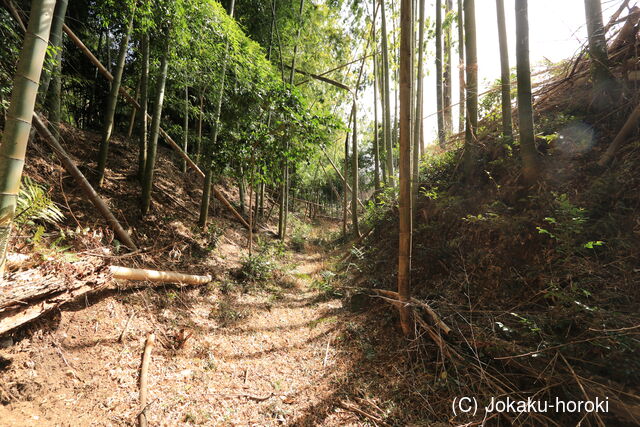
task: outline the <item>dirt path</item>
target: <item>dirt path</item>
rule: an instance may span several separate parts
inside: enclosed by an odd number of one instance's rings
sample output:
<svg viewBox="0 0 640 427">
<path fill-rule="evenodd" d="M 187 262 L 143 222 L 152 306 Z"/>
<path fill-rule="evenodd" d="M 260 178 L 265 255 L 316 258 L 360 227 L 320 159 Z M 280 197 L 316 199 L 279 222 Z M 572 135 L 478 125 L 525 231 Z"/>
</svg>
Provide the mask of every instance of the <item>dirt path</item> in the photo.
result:
<svg viewBox="0 0 640 427">
<path fill-rule="evenodd" d="M 354 413 L 336 406 L 335 389 L 351 368 L 350 357 L 339 350 L 348 313 L 340 299 L 329 299 L 311 285 L 325 268 L 325 254 L 318 249 L 290 257 L 291 270 L 280 283 L 269 283 L 264 289 L 243 292 L 230 285 L 220 284 L 207 292 L 203 289 L 152 291 L 103 296 L 96 301 L 85 301 L 40 324 L 31 337 L 20 341 L 2 353 L 13 362 L 8 370 L 0 373 L 0 394 L 4 403 L 0 408 L 0 425 L 132 425 L 138 412 L 138 368 L 145 335 L 149 330 L 156 330 L 160 343 L 154 349 L 150 373 L 148 417 L 151 425 L 181 425 L 185 424 L 250 426 L 257 425 L 360 425 Z M 194 334 L 181 349 L 177 337 L 183 327 Z M 130 317 L 128 331 L 123 344 L 116 341 Z"/>
</svg>

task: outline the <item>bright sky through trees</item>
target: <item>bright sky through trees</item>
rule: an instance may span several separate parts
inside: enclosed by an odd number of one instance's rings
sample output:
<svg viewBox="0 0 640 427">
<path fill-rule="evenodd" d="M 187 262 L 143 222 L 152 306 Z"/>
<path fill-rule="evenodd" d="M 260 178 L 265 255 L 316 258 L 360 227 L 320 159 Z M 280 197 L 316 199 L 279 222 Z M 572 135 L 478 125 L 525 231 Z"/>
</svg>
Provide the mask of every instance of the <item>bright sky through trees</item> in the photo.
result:
<svg viewBox="0 0 640 427">
<path fill-rule="evenodd" d="M 533 67 L 546 60 L 553 62 L 572 57 L 586 39 L 584 0 L 534 0 L 529 2 L 530 42 L 530 56 Z M 486 91 L 492 83 L 500 77 L 500 67 L 495 0 L 478 0 L 476 5 L 477 9 L 478 53 L 480 92 Z M 436 104 L 435 95 L 435 47 L 433 39 L 429 39 L 425 58 L 426 74 L 424 116 L 429 116 L 424 122 L 426 142 L 430 144 L 437 136 Z M 509 45 L 509 54 L 513 71 L 515 74 L 515 9 L 514 0 L 505 0 L 505 7 Z M 620 5 L 620 0 L 604 0 L 603 5 L 603 16 L 605 24 Z M 373 94 L 371 88 L 361 102 L 369 112 L 371 120 L 373 120 Z M 458 90 L 457 72 L 454 70 L 453 87 L 453 102 L 458 102 L 457 96 Z M 428 15 L 434 23 L 435 0 L 428 3 Z M 457 123 L 457 108 L 453 108 L 454 118 L 453 123 Z M 457 53 L 452 57 L 456 68 Z M 457 38 L 453 50 L 457 52 Z"/>
</svg>

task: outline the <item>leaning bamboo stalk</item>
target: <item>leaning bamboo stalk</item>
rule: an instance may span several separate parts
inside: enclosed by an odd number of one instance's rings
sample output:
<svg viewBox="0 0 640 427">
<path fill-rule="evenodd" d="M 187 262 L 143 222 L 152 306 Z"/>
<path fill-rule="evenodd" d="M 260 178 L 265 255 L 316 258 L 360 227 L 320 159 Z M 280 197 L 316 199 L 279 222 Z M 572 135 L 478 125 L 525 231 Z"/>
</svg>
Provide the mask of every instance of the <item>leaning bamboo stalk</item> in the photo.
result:
<svg viewBox="0 0 640 427">
<path fill-rule="evenodd" d="M 606 151 L 602 156 L 598 162 L 599 166 L 604 166 L 611 161 L 620 147 L 626 141 L 628 137 L 637 127 L 640 120 L 640 104 L 634 110 L 627 120 Z"/>
<path fill-rule="evenodd" d="M 68 26 L 64 25 L 63 29 L 73 43 L 78 47 L 105 78 L 110 81 L 113 80 L 113 76 L 74 33 Z M 160 134 L 166 141 L 178 154 L 181 158 L 185 160 L 188 166 L 204 179 L 205 174 L 170 136 L 161 128 L 159 130 Z M 245 227 L 250 228 L 248 222 L 242 217 L 221 192 L 214 187 L 213 189 L 214 195 L 234 216 Z M 139 109 L 141 105 L 132 97 L 124 86 L 120 86 L 120 93 L 128 103 Z M 151 117 L 148 113 L 147 117 Z"/>
<path fill-rule="evenodd" d="M 148 372 L 151 359 L 151 353 L 155 340 L 155 333 L 150 333 L 146 339 L 141 366 L 140 379 L 140 391 L 139 395 L 141 411 L 138 417 L 139 425 L 141 427 L 145 427 L 148 425 L 146 415 L 148 391 Z"/>
<path fill-rule="evenodd" d="M 101 213 L 116 235 L 122 242 L 126 246 L 131 250 L 138 250 L 130 236 L 123 228 L 105 203 L 73 162 L 54 136 L 50 132 L 37 113 L 33 112 L 33 122 L 37 131 L 60 159 L 66 171 L 72 175 L 78 185 L 83 191 L 97 210 Z"/>
<path fill-rule="evenodd" d="M 122 279 L 138 281 L 146 281 L 181 284 L 197 285 L 202 284 L 206 284 L 212 281 L 212 277 L 208 275 L 205 276 L 193 275 L 182 273 L 144 269 L 138 269 L 119 266 L 110 266 L 109 270 L 113 277 L 117 279 Z"/>
</svg>

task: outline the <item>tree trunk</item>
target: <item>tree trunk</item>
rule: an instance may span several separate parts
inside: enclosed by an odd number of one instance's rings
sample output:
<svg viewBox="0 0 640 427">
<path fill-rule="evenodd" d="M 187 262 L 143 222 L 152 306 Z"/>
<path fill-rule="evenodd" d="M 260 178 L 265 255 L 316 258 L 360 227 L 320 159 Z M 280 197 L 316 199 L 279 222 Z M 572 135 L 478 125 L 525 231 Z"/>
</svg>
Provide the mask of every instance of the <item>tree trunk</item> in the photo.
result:
<svg viewBox="0 0 640 427">
<path fill-rule="evenodd" d="M 423 57 L 424 35 L 425 0 L 419 0 L 418 37 L 418 62 L 416 100 L 415 114 L 416 118 L 413 131 L 414 132 L 413 141 L 412 201 L 412 218 L 414 222 L 416 218 L 417 202 L 420 181 L 419 172 L 421 138 L 423 118 Z"/>
<path fill-rule="evenodd" d="M 348 175 L 349 153 L 349 141 L 350 133 L 347 129 L 347 134 L 345 138 L 344 149 L 344 167 L 342 181 L 343 179 L 343 227 L 342 225 L 343 236 L 347 236 L 347 225 L 348 217 L 347 213 L 348 209 L 348 190 L 349 186 L 347 180 Z M 353 105 L 352 107 L 352 113 L 350 117 L 350 122 L 353 116 Z M 348 129 L 350 129 L 351 123 L 349 123 Z"/>
<path fill-rule="evenodd" d="M 184 114 L 183 137 L 183 151 L 188 154 L 188 143 L 189 121 L 189 97 L 188 86 L 185 86 L 185 95 Z M 187 165 L 186 160 L 183 160 L 182 165 L 182 172 L 186 173 L 187 169 Z"/>
<path fill-rule="evenodd" d="M 358 203 L 359 186 L 358 147 L 358 134 L 357 125 L 358 121 L 357 116 L 357 97 L 353 102 L 353 127 L 352 160 L 352 190 L 351 207 L 352 213 L 353 233 L 356 238 L 360 236 L 358 218 Z"/>
<path fill-rule="evenodd" d="M 476 158 L 476 135 L 478 120 L 478 75 L 476 31 L 475 8 L 475 0 L 464 0 L 465 43 L 466 53 L 466 114 L 464 164 L 464 172 L 466 177 L 470 177 L 474 170 Z"/>
<path fill-rule="evenodd" d="M 518 111 L 520 138 L 520 147 L 523 166 L 523 175 L 527 183 L 531 184 L 537 179 L 539 171 L 533 123 L 532 95 L 530 65 L 529 60 L 529 37 L 528 14 L 528 0 L 516 0 L 515 4 L 516 10 L 516 37 L 517 71 Z"/>
<path fill-rule="evenodd" d="M 288 159 L 284 159 L 284 180 L 282 184 L 282 199 L 279 216 L 279 236 L 282 241 L 284 241 L 286 236 L 288 219 L 289 196 L 290 168 Z M 294 46 L 292 62 L 290 69 L 289 83 L 292 88 L 294 84 L 294 78 L 296 70 L 296 64 L 298 48 L 298 42 L 300 38 L 302 27 L 302 17 L 304 9 L 304 0 L 300 0 L 299 13 L 299 19 L 297 33 Z M 289 141 L 285 141 L 285 148 L 288 152 L 289 145 Z"/>
<path fill-rule="evenodd" d="M 378 96 L 380 100 L 380 110 L 381 114 L 380 118 L 381 128 L 381 136 L 379 140 L 380 165 L 382 177 L 382 181 L 385 186 L 388 184 L 388 171 L 386 165 L 386 159 L 387 149 L 385 141 L 386 123 L 384 116 L 385 107 L 384 104 L 385 95 L 384 90 L 384 77 L 381 54 L 377 59 L 377 65 Z"/>
<path fill-rule="evenodd" d="M 244 171 L 242 167 L 240 169 L 240 176 L 238 179 L 239 202 L 240 213 L 243 214 L 247 213 L 246 212 L 245 201 L 246 196 L 245 192 L 246 188 L 246 183 L 244 177 Z"/>
<path fill-rule="evenodd" d="M 62 120 L 61 115 L 61 110 L 62 92 L 61 88 L 62 80 L 62 75 L 61 62 L 59 62 L 52 77 L 45 104 L 48 111 L 50 119 L 49 124 L 55 135 L 58 136 L 60 124 Z M 58 61 L 62 61 L 62 51 L 57 59 Z"/>
<path fill-rule="evenodd" d="M 58 0 L 54 12 L 54 16 L 52 21 L 50 42 L 52 47 L 57 48 L 55 59 L 55 65 L 52 74 L 43 69 L 42 83 L 40 93 L 41 104 L 44 104 L 49 114 L 49 122 L 52 130 L 56 136 L 59 134 L 59 128 L 61 120 L 61 107 L 62 93 L 61 89 L 62 63 L 62 30 L 64 23 L 68 2 L 67 0 Z"/>
<path fill-rule="evenodd" d="M 213 164 L 210 153 L 206 155 L 207 161 L 205 177 L 203 188 L 203 194 L 201 202 L 199 219 L 198 223 L 201 228 L 205 228 L 208 220 L 208 215 L 210 199 L 211 185 L 211 181 L 213 173 Z M 214 119 L 214 126 L 212 140 L 212 146 L 216 146 L 218 137 L 220 121 L 220 117 L 225 86 L 227 63 L 227 59 L 229 48 L 229 40 L 227 39 L 225 47 L 225 56 L 222 67 L 219 94 L 217 101 Z M 229 8 L 229 16 L 233 18 L 234 14 L 235 0 L 231 0 Z"/>
<path fill-rule="evenodd" d="M 462 0 L 458 0 L 457 7 L 458 14 L 457 18 L 458 38 L 458 52 L 459 74 L 459 109 L 458 132 L 463 132 L 465 128 L 465 113 L 466 109 L 465 96 L 465 69 L 464 46 L 465 45 L 464 38 L 464 13 L 462 4 Z"/>
<path fill-rule="evenodd" d="M 198 223 L 198 227 L 205 229 L 208 219 L 208 213 L 210 202 L 213 168 L 207 166 L 205 174 L 203 188 L 203 193 L 200 206 L 200 213 Z"/>
<path fill-rule="evenodd" d="M 496 0 L 498 30 L 501 67 L 501 95 L 503 136 L 509 139 L 513 137 L 512 126 L 511 89 L 510 78 L 510 71 L 508 51 L 508 41 L 507 37 L 505 17 L 504 0 Z"/>
<path fill-rule="evenodd" d="M 391 110 L 390 82 L 389 59 L 388 38 L 384 0 L 381 0 L 381 40 L 382 60 L 383 82 L 383 89 L 384 95 L 383 99 L 384 143 L 386 151 L 385 157 L 386 163 L 386 171 L 388 179 L 388 183 L 391 187 L 395 187 L 395 182 L 393 162 L 393 152 Z"/>
<path fill-rule="evenodd" d="M 150 208 L 155 164 L 157 152 L 157 146 L 164 99 L 169 56 L 169 38 L 167 34 L 164 44 L 157 85 L 155 106 L 151 124 L 151 132 L 149 142 L 147 149 L 147 155 L 144 173 L 141 212 L 143 216 L 147 214 Z"/>
<path fill-rule="evenodd" d="M 97 170 L 97 179 L 98 187 L 102 187 L 108 155 L 109 144 L 114 124 L 114 119 L 117 103 L 125 62 L 130 37 L 133 27 L 135 12 L 135 4 L 132 12 L 126 32 L 123 36 L 119 51 L 116 69 L 111 84 L 110 92 L 107 101 L 101 142 L 99 152 Z"/>
<path fill-rule="evenodd" d="M 443 71 L 442 58 L 443 54 L 442 39 L 442 9 L 441 0 L 436 0 L 436 15 L 435 32 L 436 54 L 435 58 L 436 72 L 436 94 L 438 138 L 439 144 L 441 148 L 444 148 L 446 143 L 446 137 L 444 121 L 443 100 Z"/>
<path fill-rule="evenodd" d="M 204 110 L 204 90 L 200 93 L 199 101 L 200 99 L 199 109 L 198 128 L 198 132 L 196 142 L 196 154 L 195 159 L 196 163 L 199 163 L 201 154 L 202 146 L 202 129 Z"/>
<path fill-rule="evenodd" d="M 278 203 L 279 210 L 278 221 L 278 234 L 279 238 L 282 238 L 284 230 L 284 217 L 285 203 L 286 181 L 286 168 L 283 167 L 282 172 L 280 187 L 280 191 Z"/>
<path fill-rule="evenodd" d="M 452 107 L 451 109 L 452 100 L 452 24 L 451 20 L 446 18 L 450 17 L 453 7 L 452 0 L 445 0 L 445 20 L 447 23 L 443 28 L 444 35 L 443 77 L 443 118 L 445 134 L 445 138 L 448 138 L 452 132 Z"/>
<path fill-rule="evenodd" d="M 55 0 L 32 0 L 28 25 L 14 78 L 10 104 L 0 146 L 0 279 L 3 274 L 9 237 L 14 217 L 31 126 L 33 112 L 38 91 L 38 85 L 47 48 L 48 40 L 55 4 Z"/>
<path fill-rule="evenodd" d="M 603 22 L 601 0 L 584 0 L 589 47 L 592 71 L 592 78 L 594 86 L 594 99 L 601 108 L 607 105 L 607 99 L 610 95 L 609 91 L 612 83 L 613 77 L 609 68 L 609 63 L 606 38 Z"/>
<path fill-rule="evenodd" d="M 62 57 L 61 53 L 62 47 L 62 28 L 64 24 L 68 2 L 68 0 L 57 0 L 54 11 L 54 15 L 52 21 L 49 41 L 51 48 L 55 51 L 53 73 L 61 73 L 61 64 L 60 62 Z M 43 69 L 40 88 L 39 99 L 39 104 L 42 105 L 47 98 L 48 90 L 53 74 L 45 69 Z"/>
<path fill-rule="evenodd" d="M 265 182 L 261 182 L 260 190 L 259 209 L 257 218 L 262 219 L 264 216 L 264 210 L 265 190 L 266 184 Z"/>
<path fill-rule="evenodd" d="M 127 133 L 127 138 L 131 138 L 133 134 L 133 132 L 136 122 L 136 118 L 138 110 L 137 107 L 133 106 L 132 107 L 129 123 L 129 127 Z M 139 103 L 141 81 L 139 78 L 138 81 L 137 86 L 135 92 L 135 97 L 134 97 Z"/>
<path fill-rule="evenodd" d="M 148 126 L 148 108 L 149 52 L 149 37 L 146 33 L 142 36 L 141 45 L 141 68 L 140 85 L 141 89 L 139 102 L 140 106 L 140 113 L 138 121 L 138 168 L 137 175 L 140 182 L 143 180 L 146 161 L 148 136 L 147 130 Z"/>
<path fill-rule="evenodd" d="M 411 71 L 413 64 L 413 53 L 411 47 L 412 29 L 413 21 L 411 0 L 402 0 L 400 20 L 401 32 L 400 57 L 400 136 L 399 140 L 400 144 L 399 170 L 400 174 L 399 209 L 399 251 L 398 274 L 398 292 L 401 303 L 410 302 L 411 295 L 410 280 L 412 235 L 411 210 L 411 148 L 410 144 L 411 138 L 410 120 L 411 104 L 411 88 L 412 84 Z M 400 320 L 402 329 L 405 336 L 409 336 L 412 332 L 410 311 L 403 304 L 400 308 Z"/>
<path fill-rule="evenodd" d="M 379 135 L 378 116 L 378 87 L 377 52 L 376 23 L 377 1 L 373 0 L 372 38 L 373 40 L 373 55 L 372 59 L 373 63 L 374 104 L 374 130 L 373 137 L 374 159 L 374 187 L 376 195 L 380 192 L 381 188 L 380 165 Z"/>
</svg>

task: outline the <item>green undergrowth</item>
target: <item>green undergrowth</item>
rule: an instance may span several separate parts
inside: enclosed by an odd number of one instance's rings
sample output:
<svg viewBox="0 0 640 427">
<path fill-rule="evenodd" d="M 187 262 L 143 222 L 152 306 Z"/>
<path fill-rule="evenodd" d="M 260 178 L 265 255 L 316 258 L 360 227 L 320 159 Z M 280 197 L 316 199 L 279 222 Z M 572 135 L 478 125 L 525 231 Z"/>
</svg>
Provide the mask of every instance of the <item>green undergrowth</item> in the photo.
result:
<svg viewBox="0 0 640 427">
<path fill-rule="evenodd" d="M 534 391 L 550 396 L 579 396 L 580 388 L 565 364 L 555 365 L 562 353 L 580 376 L 633 389 L 640 381 L 639 343 L 627 333 L 602 333 L 597 331 L 637 326 L 637 305 L 640 301 L 637 264 L 640 259 L 638 216 L 640 177 L 639 142 L 626 145 L 610 169 L 602 170 L 594 164 L 609 141 L 605 129 L 592 124 L 598 119 L 582 111 L 570 111 L 537 117 L 537 142 L 542 164 L 542 180 L 531 188 L 522 183 L 518 144 L 498 137 L 498 123 L 487 122 L 479 131 L 480 141 L 473 176 L 463 177 L 462 148 L 425 157 L 421 163 L 420 184 L 413 235 L 411 283 L 414 297 L 427 301 L 456 332 L 447 340 L 453 347 L 508 383 L 513 397 L 530 386 L 526 379 L 533 374 L 545 379 Z M 369 237 L 352 250 L 343 269 L 355 274 L 368 287 L 395 290 L 397 285 L 398 239 L 397 203 L 392 190 L 386 189 L 377 205 L 368 208 L 367 219 L 375 228 Z M 465 368 L 443 380 L 443 388 L 458 396 L 462 387 L 472 389 L 479 397 L 489 392 L 478 387 L 490 384 Z M 521 353 L 533 355 L 511 365 L 495 360 Z M 623 125 L 616 122 L 605 125 L 615 129 Z M 557 365 L 553 374 L 544 370 Z M 566 422 L 578 422 L 567 415 Z M 566 384 L 560 388 L 554 381 Z"/>
</svg>

